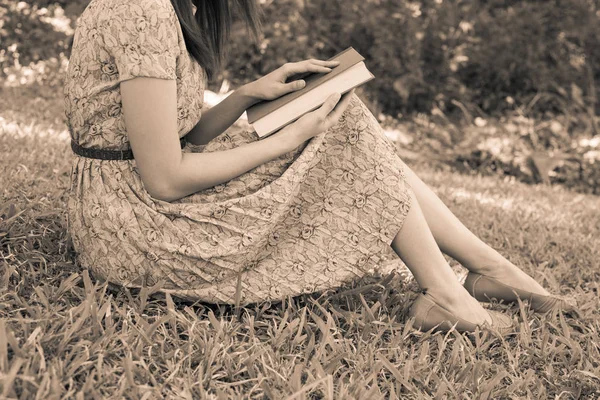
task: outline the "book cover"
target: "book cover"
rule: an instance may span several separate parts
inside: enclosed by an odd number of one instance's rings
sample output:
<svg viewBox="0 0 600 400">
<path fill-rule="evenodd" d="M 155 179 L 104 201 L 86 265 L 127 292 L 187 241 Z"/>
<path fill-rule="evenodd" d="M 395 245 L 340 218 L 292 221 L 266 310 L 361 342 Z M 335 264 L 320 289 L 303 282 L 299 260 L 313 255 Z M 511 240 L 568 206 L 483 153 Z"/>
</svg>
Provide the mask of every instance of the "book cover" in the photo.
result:
<svg viewBox="0 0 600 400">
<path fill-rule="evenodd" d="M 306 86 L 300 90 L 292 92 L 273 100 L 260 102 L 250 107 L 247 111 L 248 122 L 252 124 L 261 118 L 273 112 L 288 103 L 298 98 L 329 80 L 342 73 L 358 63 L 365 60 L 354 48 L 350 47 L 328 60 L 337 60 L 341 63 L 328 73 L 313 73 L 305 77 Z"/>
</svg>

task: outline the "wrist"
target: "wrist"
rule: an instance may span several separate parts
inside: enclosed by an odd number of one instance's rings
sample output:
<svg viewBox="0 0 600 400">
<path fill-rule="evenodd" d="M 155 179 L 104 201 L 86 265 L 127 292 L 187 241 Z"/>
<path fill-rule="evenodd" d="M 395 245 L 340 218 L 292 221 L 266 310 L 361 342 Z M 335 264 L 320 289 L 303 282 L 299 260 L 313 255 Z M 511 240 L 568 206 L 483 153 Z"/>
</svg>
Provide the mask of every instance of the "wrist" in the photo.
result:
<svg viewBox="0 0 600 400">
<path fill-rule="evenodd" d="M 302 142 L 299 137 L 296 133 L 293 126 L 288 125 L 279 131 L 271 135 L 268 139 L 272 139 L 275 144 L 274 145 L 281 150 L 281 154 L 287 153 L 297 148 Z"/>
<path fill-rule="evenodd" d="M 259 102 L 260 100 L 253 89 L 252 82 L 242 86 L 236 90 L 236 94 L 241 98 L 243 102 L 246 107 L 246 109 Z"/>
</svg>

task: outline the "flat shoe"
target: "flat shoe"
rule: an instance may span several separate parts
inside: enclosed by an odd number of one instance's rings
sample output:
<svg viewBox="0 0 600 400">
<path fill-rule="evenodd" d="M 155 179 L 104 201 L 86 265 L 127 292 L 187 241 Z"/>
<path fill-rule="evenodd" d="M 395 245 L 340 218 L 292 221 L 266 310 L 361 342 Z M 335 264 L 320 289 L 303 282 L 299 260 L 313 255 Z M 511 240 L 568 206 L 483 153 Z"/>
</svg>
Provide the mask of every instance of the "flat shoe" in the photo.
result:
<svg viewBox="0 0 600 400">
<path fill-rule="evenodd" d="M 448 331 L 454 326 L 457 331 L 462 332 L 473 332 L 478 328 L 482 330 L 487 329 L 493 330 L 498 332 L 504 336 L 514 333 L 513 324 L 511 318 L 504 314 L 486 309 L 490 316 L 493 323 L 490 324 L 486 322 L 480 325 L 472 323 L 456 316 L 436 302 L 431 295 L 425 293 L 419 295 L 414 301 L 409 311 L 408 315 L 415 318 L 414 327 L 423 331 L 428 331 L 433 328 L 444 331 Z"/>
<path fill-rule="evenodd" d="M 546 296 L 534 293 L 507 285 L 494 278 L 473 272 L 469 272 L 465 281 L 464 286 L 473 297 L 482 302 L 489 302 L 493 299 L 502 300 L 506 302 L 517 302 L 518 297 L 522 300 L 528 300 L 532 310 L 541 313 L 546 313 L 552 310 L 559 308 L 566 312 L 573 311 L 578 307 L 574 299 L 561 296 L 553 295 Z"/>
</svg>

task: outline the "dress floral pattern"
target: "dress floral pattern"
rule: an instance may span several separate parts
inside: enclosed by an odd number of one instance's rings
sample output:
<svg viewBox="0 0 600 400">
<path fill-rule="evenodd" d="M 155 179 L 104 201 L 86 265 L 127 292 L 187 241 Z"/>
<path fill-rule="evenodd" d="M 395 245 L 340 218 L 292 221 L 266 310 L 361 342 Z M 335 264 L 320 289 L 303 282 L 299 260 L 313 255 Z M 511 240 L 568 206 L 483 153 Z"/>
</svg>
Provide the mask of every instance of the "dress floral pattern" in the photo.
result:
<svg viewBox="0 0 600 400">
<path fill-rule="evenodd" d="M 402 226 L 411 204 L 411 190 L 404 177 L 404 166 L 373 116 L 355 95 L 338 124 L 295 150 L 227 182 L 172 202 L 155 199 L 145 190 L 134 160 L 124 161 L 98 160 L 74 156 L 68 207 L 69 228 L 80 263 L 100 278 L 128 287 L 150 286 L 160 282 L 162 290 L 185 299 L 234 304 L 238 287 L 241 305 L 334 288 L 364 275 L 385 260 L 395 256 L 389 245 Z M 92 0 L 81 18 L 76 34 L 65 87 L 66 114 L 72 138 L 84 147 L 126 150 L 129 146 L 121 108 L 120 82 L 141 76 L 177 80 L 179 136 L 184 136 L 201 118 L 205 73 L 187 52 L 179 23 L 169 0 Z M 186 145 L 185 152 L 213 152 L 226 150 L 257 140 L 255 132 L 230 128 L 217 138 L 202 146 Z"/>
</svg>

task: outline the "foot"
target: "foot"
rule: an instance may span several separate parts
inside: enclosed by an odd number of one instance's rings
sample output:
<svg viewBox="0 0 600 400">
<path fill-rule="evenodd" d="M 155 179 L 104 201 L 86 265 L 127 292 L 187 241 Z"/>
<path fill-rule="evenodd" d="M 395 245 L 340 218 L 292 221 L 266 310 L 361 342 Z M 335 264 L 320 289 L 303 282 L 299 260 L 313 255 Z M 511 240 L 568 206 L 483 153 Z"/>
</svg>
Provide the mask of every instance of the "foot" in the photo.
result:
<svg viewBox="0 0 600 400">
<path fill-rule="evenodd" d="M 503 257 L 499 255 L 491 259 L 482 260 L 472 267 L 467 267 L 470 271 L 493 278 L 507 285 L 536 294 L 547 296 L 551 294 L 536 281 L 519 268 Z"/>
<path fill-rule="evenodd" d="M 447 288 L 428 289 L 427 292 L 435 301 L 438 305 L 448 311 L 455 316 L 474 324 L 479 325 L 486 323 L 491 324 L 492 320 L 488 312 L 476 299 L 471 296 L 463 286 L 458 285 Z"/>
</svg>

